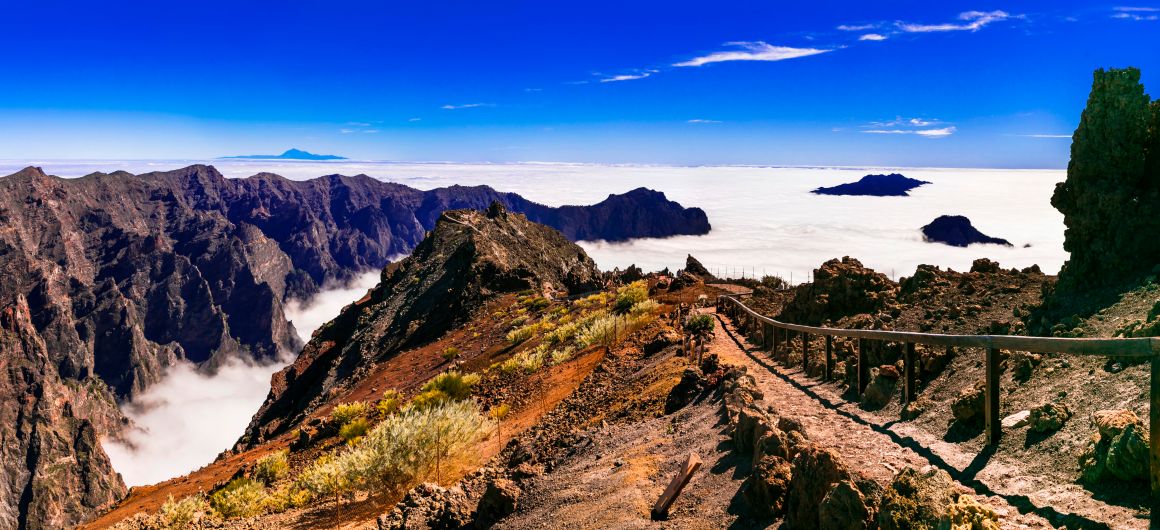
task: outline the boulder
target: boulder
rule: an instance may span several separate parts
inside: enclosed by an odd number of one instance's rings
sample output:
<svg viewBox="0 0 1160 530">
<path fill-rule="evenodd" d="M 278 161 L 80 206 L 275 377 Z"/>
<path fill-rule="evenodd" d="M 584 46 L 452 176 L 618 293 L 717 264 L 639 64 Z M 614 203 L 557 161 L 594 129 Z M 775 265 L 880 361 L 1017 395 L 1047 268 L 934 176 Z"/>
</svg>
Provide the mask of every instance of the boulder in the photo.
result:
<svg viewBox="0 0 1160 530">
<path fill-rule="evenodd" d="M 886 405 L 891 399 L 894 393 L 898 378 L 898 373 L 896 368 L 891 365 L 884 365 L 872 378 L 866 387 L 862 397 L 862 403 L 870 408 L 880 408 Z M 884 373 L 882 368 L 890 368 L 889 372 Z"/>
<path fill-rule="evenodd" d="M 1029 380 L 1035 367 L 1041 364 L 1043 356 L 1040 354 L 1024 352 L 1014 352 L 1011 356 L 1009 360 L 1010 365 L 1013 369 L 1013 375 L 1016 380 L 1021 381 L 1025 381 Z"/>
<path fill-rule="evenodd" d="M 1107 480 L 1135 481 L 1145 479 L 1149 471 L 1149 449 L 1148 442 L 1142 422 L 1131 410 L 1105 410 L 1096 412 L 1092 417 L 1092 422 L 1098 432 L 1092 436 L 1079 459 L 1083 479 L 1091 484 Z"/>
<path fill-rule="evenodd" d="M 965 424 L 977 424 L 983 420 L 984 414 L 985 398 L 984 383 L 980 382 L 963 390 L 952 400 L 951 407 L 952 413 L 955 420 Z"/>
<path fill-rule="evenodd" d="M 474 521 L 476 527 L 487 528 L 504 517 L 515 512 L 521 492 L 519 486 L 509 479 L 501 478 L 489 481 L 477 505 Z"/>
<path fill-rule="evenodd" d="M 779 456 L 770 454 L 762 457 L 754 467 L 752 473 L 745 480 L 742 486 L 743 495 L 748 503 L 754 516 L 760 518 L 778 517 L 784 514 L 787 493 L 791 482 L 792 470 L 791 464 L 785 459 Z"/>
<path fill-rule="evenodd" d="M 447 530 L 463 528 L 471 523 L 474 510 L 470 504 L 464 491 L 459 487 L 445 488 L 433 483 L 423 483 L 410 490 L 398 504 L 389 512 L 378 518 L 378 530 Z"/>
<path fill-rule="evenodd" d="M 970 271 L 972 273 L 997 273 L 1002 271 L 999 263 L 985 258 L 980 258 L 973 261 Z"/>
<path fill-rule="evenodd" d="M 1047 403 L 1031 410 L 1028 419 L 1029 429 L 1033 432 L 1049 432 L 1059 430 L 1072 415 L 1070 411 L 1066 405 L 1058 403 Z"/>
<path fill-rule="evenodd" d="M 1023 410 L 1008 416 L 1002 419 L 1001 426 L 1004 429 L 1012 429 L 1022 427 L 1028 425 L 1031 414 L 1031 411 L 1027 410 Z"/>
<path fill-rule="evenodd" d="M 844 480 L 837 483 L 823 499 L 819 507 L 819 530 L 860 530 L 874 528 L 877 505 L 877 498 L 874 494 L 866 495 L 853 481 Z M 872 482 L 867 481 L 864 483 L 876 485 Z"/>
<path fill-rule="evenodd" d="M 803 450 L 794 458 L 784 528 L 789 529 L 817 529 L 820 524 L 820 505 L 837 483 L 853 479 L 849 470 L 836 451 L 812 446 Z"/>
<path fill-rule="evenodd" d="M 921 472 L 912 468 L 904 469 L 896 475 L 883 495 L 877 522 L 881 530 L 933 530 L 948 513 L 948 507 L 956 501 L 957 489 L 949 474 L 944 471 L 932 467 Z"/>
<path fill-rule="evenodd" d="M 957 501 L 949 506 L 947 512 L 939 522 L 938 530 L 1000 530 L 999 517 L 993 508 L 976 500 L 972 495 L 960 495 Z"/>
<path fill-rule="evenodd" d="M 690 367 L 685 369 L 679 382 L 670 391 L 666 399 L 664 410 L 665 414 L 670 414 L 682 408 L 691 403 L 705 390 L 706 386 L 704 379 L 700 371 L 695 368 Z"/>
</svg>

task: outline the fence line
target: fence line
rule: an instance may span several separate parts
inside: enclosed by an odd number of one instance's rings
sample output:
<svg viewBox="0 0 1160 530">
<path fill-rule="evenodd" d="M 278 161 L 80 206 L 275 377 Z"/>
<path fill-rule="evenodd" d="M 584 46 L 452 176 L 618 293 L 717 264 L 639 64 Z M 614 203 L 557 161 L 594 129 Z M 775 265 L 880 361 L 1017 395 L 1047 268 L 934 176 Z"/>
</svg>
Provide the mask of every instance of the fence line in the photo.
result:
<svg viewBox="0 0 1160 530">
<path fill-rule="evenodd" d="M 718 295 L 717 307 L 725 312 L 744 333 L 757 333 L 762 348 L 775 355 L 783 346 L 788 364 L 792 333 L 801 334 L 803 369 L 807 374 L 809 335 L 819 335 L 825 337 L 825 380 L 831 379 L 833 366 L 833 337 L 856 339 L 856 391 L 860 397 L 868 384 L 869 374 L 866 352 L 869 341 L 904 343 L 903 394 L 904 406 L 917 398 L 916 374 L 917 370 L 916 344 L 951 348 L 962 347 L 982 348 L 985 352 L 985 422 L 986 446 L 997 446 L 1001 435 L 999 378 L 1000 350 L 1139 358 L 1149 358 L 1151 367 L 1149 425 L 1150 443 L 1151 529 L 1160 529 L 1160 406 L 1160 338 L 1068 338 L 997 335 L 951 335 L 915 332 L 845 329 L 810 326 L 781 322 L 758 313 L 740 301 L 741 295 Z"/>
</svg>

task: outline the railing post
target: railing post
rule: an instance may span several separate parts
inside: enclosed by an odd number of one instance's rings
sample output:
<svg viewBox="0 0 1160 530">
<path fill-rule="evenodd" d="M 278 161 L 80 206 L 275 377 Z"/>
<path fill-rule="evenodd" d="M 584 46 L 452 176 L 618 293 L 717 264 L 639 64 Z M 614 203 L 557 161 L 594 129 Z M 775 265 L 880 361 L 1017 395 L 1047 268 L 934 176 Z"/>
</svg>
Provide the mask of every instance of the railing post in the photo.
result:
<svg viewBox="0 0 1160 530">
<path fill-rule="evenodd" d="M 1154 529 L 1160 528 L 1160 356 L 1154 353 L 1151 358 L 1150 405 L 1149 421 L 1150 435 L 1150 473 L 1151 495 L 1151 522 L 1150 527 Z"/>
<path fill-rule="evenodd" d="M 774 327 L 769 322 L 764 322 L 763 325 L 763 332 L 762 334 L 763 342 L 762 349 L 769 352 L 773 347 L 774 342 Z"/>
<path fill-rule="evenodd" d="M 810 337 L 808 333 L 801 333 L 802 343 L 802 361 L 803 375 L 808 375 L 808 346 Z"/>
<path fill-rule="evenodd" d="M 857 344 L 857 377 L 856 381 L 857 389 L 857 393 L 860 397 L 868 383 L 869 375 L 869 368 L 867 358 L 867 340 L 859 338 Z"/>
<path fill-rule="evenodd" d="M 783 354 L 784 359 L 783 364 L 789 366 L 789 359 L 792 352 L 792 331 L 789 329 L 785 329 L 785 346 Z"/>
<path fill-rule="evenodd" d="M 904 405 L 908 405 L 916 399 L 917 392 L 916 381 L 916 374 L 917 370 L 916 363 L 915 344 L 909 342 L 905 344 L 904 361 Z"/>
<path fill-rule="evenodd" d="M 986 372 L 985 393 L 985 406 L 986 440 L 987 445 L 994 446 L 998 444 L 1001 434 L 999 398 L 999 350 L 989 346 L 986 351 L 986 359 L 985 368 Z"/>
<path fill-rule="evenodd" d="M 825 363 L 824 380 L 828 381 L 832 378 L 833 360 L 833 345 L 832 336 L 826 334 L 825 339 Z"/>
</svg>

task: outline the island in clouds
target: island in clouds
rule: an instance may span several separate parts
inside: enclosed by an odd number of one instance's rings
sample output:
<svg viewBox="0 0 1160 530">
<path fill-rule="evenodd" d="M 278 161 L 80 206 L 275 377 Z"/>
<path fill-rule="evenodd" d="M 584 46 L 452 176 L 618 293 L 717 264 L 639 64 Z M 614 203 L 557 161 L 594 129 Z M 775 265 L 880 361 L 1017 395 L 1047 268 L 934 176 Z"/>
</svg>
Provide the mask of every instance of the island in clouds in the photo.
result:
<svg viewBox="0 0 1160 530">
<path fill-rule="evenodd" d="M 294 148 L 291 148 L 279 155 L 245 155 L 221 157 L 223 159 L 232 159 L 293 160 L 321 161 L 330 160 L 346 160 L 346 157 L 334 155 L 316 154 Z"/>
<path fill-rule="evenodd" d="M 908 191 L 931 182 L 909 178 L 897 173 L 886 175 L 877 174 L 865 176 L 856 182 L 846 183 L 831 187 L 820 187 L 810 192 L 821 195 L 895 196 L 909 196 Z"/>
</svg>

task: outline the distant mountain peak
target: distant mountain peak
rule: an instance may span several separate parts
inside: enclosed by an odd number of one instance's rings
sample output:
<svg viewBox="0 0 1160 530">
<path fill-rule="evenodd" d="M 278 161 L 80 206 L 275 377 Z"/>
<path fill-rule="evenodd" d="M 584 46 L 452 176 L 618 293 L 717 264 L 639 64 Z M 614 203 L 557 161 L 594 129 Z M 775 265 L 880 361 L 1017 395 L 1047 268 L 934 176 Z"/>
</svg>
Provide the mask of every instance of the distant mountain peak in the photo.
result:
<svg viewBox="0 0 1160 530">
<path fill-rule="evenodd" d="M 222 157 L 229 159 L 272 159 L 295 160 L 309 160 L 313 161 L 328 160 L 346 160 L 346 157 L 335 155 L 316 154 L 295 148 L 291 148 L 278 155 L 243 155 Z"/>
</svg>

